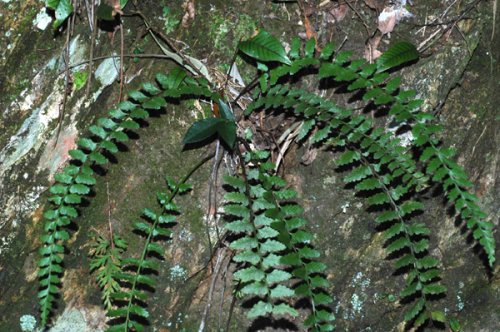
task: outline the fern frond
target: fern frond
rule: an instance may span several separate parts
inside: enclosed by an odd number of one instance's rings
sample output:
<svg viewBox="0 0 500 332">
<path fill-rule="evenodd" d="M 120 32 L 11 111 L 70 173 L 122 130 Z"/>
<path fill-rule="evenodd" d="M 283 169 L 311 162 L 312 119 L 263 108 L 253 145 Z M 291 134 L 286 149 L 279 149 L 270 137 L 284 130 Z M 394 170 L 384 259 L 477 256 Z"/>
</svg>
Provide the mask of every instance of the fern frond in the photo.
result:
<svg viewBox="0 0 500 332">
<path fill-rule="evenodd" d="M 140 128 L 139 121 L 149 117 L 149 110 L 156 110 L 166 105 L 165 98 L 189 96 L 194 97 L 217 97 L 210 93 L 206 82 L 194 80 L 178 71 L 174 71 L 168 75 L 156 75 L 159 85 L 151 83 L 143 83 L 141 91 L 130 91 L 129 100 L 121 102 L 114 108 L 108 111 L 108 116 L 99 118 L 94 125 L 89 127 L 89 137 L 80 138 L 77 142 L 79 148 L 69 151 L 73 164 L 65 167 L 63 171 L 55 175 L 55 182 L 48 191 L 53 195 L 49 197 L 50 206 L 44 213 L 45 225 L 42 240 L 43 245 L 40 251 L 39 270 L 38 274 L 40 289 L 38 295 L 41 314 L 41 326 L 46 327 L 57 293 L 58 294 L 63 272 L 62 262 L 65 242 L 70 238 L 68 226 L 78 217 L 77 205 L 81 203 L 82 197 L 87 195 L 91 192 L 91 188 L 96 182 L 92 168 L 95 165 L 106 165 L 109 161 L 109 154 L 113 154 L 119 151 L 117 143 L 128 141 L 130 132 Z"/>
<path fill-rule="evenodd" d="M 382 213 L 376 218 L 376 222 L 385 226 L 383 237 L 386 242 L 386 251 L 388 255 L 397 257 L 395 264 L 396 269 L 403 269 L 407 272 L 406 285 L 400 294 L 401 299 L 413 302 L 409 309 L 405 312 L 404 319 L 410 327 L 418 328 L 428 320 L 443 322 L 441 318 L 445 316 L 442 311 L 434 310 L 430 307 L 430 302 L 435 295 L 444 295 L 447 288 L 440 283 L 440 272 L 438 268 L 439 261 L 428 254 L 429 242 L 426 238 L 432 231 L 424 224 L 411 222 L 412 216 L 416 211 L 423 211 L 422 203 L 412 200 L 401 200 L 401 193 L 395 193 L 390 184 L 368 161 L 364 156 L 360 161 L 370 169 L 369 179 L 378 182 L 377 190 L 379 190 L 378 195 L 385 196 L 385 201 L 392 208 Z"/>
<path fill-rule="evenodd" d="M 154 289 L 156 282 L 150 275 L 159 271 L 158 263 L 152 258 L 155 256 L 164 257 L 164 250 L 159 241 L 170 238 L 172 233 L 170 229 L 174 224 L 179 211 L 173 200 L 177 195 L 187 192 L 191 187 L 184 182 L 178 183 L 167 177 L 167 184 L 171 193 L 157 193 L 157 199 L 163 210 L 160 216 L 148 208 L 143 210 L 144 221 L 139 221 L 134 224 L 134 229 L 146 239 L 139 258 L 127 258 L 122 260 L 122 268 L 113 276 L 124 286 L 113 291 L 110 295 L 118 307 L 108 310 L 107 314 L 112 320 L 113 325 L 107 331 L 140 331 L 144 329 L 143 320 L 149 318 L 149 313 L 144 306 L 147 296 L 143 287 Z"/>
<path fill-rule="evenodd" d="M 296 316 L 298 312 L 286 302 L 275 302 L 278 300 L 293 297 L 307 298 L 311 305 L 311 313 L 303 324 L 312 331 L 333 331 L 333 315 L 327 306 L 332 302 L 332 298 L 323 291 L 329 288 L 329 282 L 319 274 L 327 267 L 316 260 L 320 255 L 310 244 L 313 236 L 303 228 L 306 221 L 298 216 L 304 211 L 298 204 L 288 202 L 297 194 L 294 190 L 284 188 L 287 182 L 271 173 L 275 166 L 267 161 L 268 153 L 261 151 L 247 152 L 242 176 L 238 182 L 235 177 L 227 177 L 227 182 L 235 191 L 226 194 L 225 198 L 228 203 L 225 207 L 227 223 L 226 228 L 234 234 L 242 236 L 230 244 L 231 249 L 238 251 L 233 260 L 241 265 L 234 275 L 241 284 L 240 293 L 249 296 L 256 296 L 260 299 L 247 314 L 251 318 L 268 315 L 278 316 L 284 314 Z M 293 278 L 300 280 L 293 289 L 285 285 Z M 291 267 L 291 274 L 285 271 Z"/>
</svg>

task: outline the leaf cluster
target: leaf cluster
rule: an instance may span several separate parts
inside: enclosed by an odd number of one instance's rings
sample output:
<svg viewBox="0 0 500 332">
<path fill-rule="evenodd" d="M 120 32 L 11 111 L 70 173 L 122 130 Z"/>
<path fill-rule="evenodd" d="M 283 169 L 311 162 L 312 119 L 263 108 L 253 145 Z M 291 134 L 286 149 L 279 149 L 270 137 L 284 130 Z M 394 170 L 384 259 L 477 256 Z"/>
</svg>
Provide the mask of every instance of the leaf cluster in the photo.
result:
<svg viewBox="0 0 500 332">
<path fill-rule="evenodd" d="M 176 99 L 186 96 L 197 96 L 201 98 L 212 97 L 207 81 L 191 79 L 182 69 L 178 68 L 167 75 L 157 74 L 155 83 L 143 83 L 141 89 L 129 92 L 129 99 L 118 104 L 112 109 L 108 111 L 108 116 L 97 119 L 96 123 L 88 128 L 89 136 L 81 138 L 77 141 L 78 148 L 68 152 L 73 162 L 54 176 L 55 182 L 49 189 L 50 195 L 48 199 L 50 204 L 44 213 L 45 224 L 42 239 L 43 246 L 40 250 L 41 257 L 38 263 L 39 269 L 38 273 L 40 289 L 38 295 L 41 312 L 41 325 L 46 326 L 55 298 L 59 291 L 63 270 L 62 263 L 64 251 L 64 243 L 70 239 L 69 226 L 78 216 L 78 207 L 91 191 L 96 182 L 93 167 L 98 166 L 102 167 L 109 163 L 111 156 L 120 150 L 119 146 L 129 140 L 129 135 L 141 127 L 140 122 L 148 119 L 150 111 L 159 110 L 167 104 L 166 99 Z"/>
<path fill-rule="evenodd" d="M 427 301 L 434 295 L 444 295 L 446 288 L 439 283 L 438 259 L 428 255 L 430 229 L 424 224 L 410 221 L 414 215 L 423 211 L 423 204 L 419 202 L 417 193 L 436 184 L 443 187 L 449 202 L 454 206 L 488 256 L 490 266 L 493 266 L 495 244 L 492 232 L 493 224 L 485 219 L 486 215 L 479 207 L 477 198 L 467 190 L 471 185 L 463 169 L 452 160 L 454 150 L 442 147 L 434 135 L 441 129 L 432 115 L 418 110 L 423 102 L 415 98 L 415 91 L 401 89 L 399 77 L 392 77 L 387 71 L 418 58 L 418 53 L 413 45 L 403 42 L 394 45 L 373 64 L 361 59 L 352 59 L 352 51 L 335 52 L 334 44 L 327 44 L 318 55 L 315 50 L 315 41 L 311 39 L 303 45 L 297 39 L 292 42 L 288 57 L 279 43 L 262 35 L 246 41 L 240 51 L 266 64 L 257 66 L 260 70 L 259 86 L 254 93 L 254 100 L 245 111 L 246 116 L 257 110 L 272 111 L 290 110 L 303 123 L 297 141 L 308 138 L 310 143 L 320 146 L 333 146 L 344 151 L 337 159 L 337 165 L 342 169 L 351 168 L 344 180 L 366 196 L 367 204 L 383 211 L 377 220 L 381 225 L 387 244 L 386 250 L 391 257 L 397 257 L 396 268 L 407 271 L 406 286 L 401 293 L 402 299 L 409 299 L 414 304 L 406 312 L 405 319 L 410 326 L 417 327 L 429 320 L 444 322 L 446 316 L 440 311 L 431 310 Z M 372 118 L 349 107 L 339 105 L 314 93 L 295 87 L 293 83 L 302 77 L 306 73 L 313 73 L 323 82 L 332 81 L 344 91 L 354 94 L 364 102 L 367 109 L 381 110 L 389 115 L 393 123 L 410 127 L 413 135 L 412 149 L 403 145 L 399 138 L 383 127 L 377 127 Z"/>
<path fill-rule="evenodd" d="M 324 290 L 328 291 L 329 283 L 321 274 L 327 266 L 317 260 L 321 254 L 311 246 L 312 234 L 305 229 L 306 220 L 300 217 L 304 210 L 297 204 L 290 201 L 297 195 L 293 189 L 287 189 L 285 180 L 273 174 L 274 165 L 268 161 L 269 153 L 265 151 L 254 151 L 247 153 L 241 176 L 225 176 L 225 183 L 232 189 L 224 197 L 227 203 L 224 208 L 227 222 L 225 227 L 233 236 L 229 247 L 237 252 L 232 260 L 238 264 L 233 276 L 238 283 L 238 290 L 243 296 L 259 298 L 248 312 L 248 318 L 286 315 L 294 317 L 298 315 L 297 310 L 290 305 L 290 297 L 306 298 L 310 304 L 311 313 L 303 324 L 312 331 L 333 331 L 333 315 L 327 307 L 333 300 Z"/>
</svg>

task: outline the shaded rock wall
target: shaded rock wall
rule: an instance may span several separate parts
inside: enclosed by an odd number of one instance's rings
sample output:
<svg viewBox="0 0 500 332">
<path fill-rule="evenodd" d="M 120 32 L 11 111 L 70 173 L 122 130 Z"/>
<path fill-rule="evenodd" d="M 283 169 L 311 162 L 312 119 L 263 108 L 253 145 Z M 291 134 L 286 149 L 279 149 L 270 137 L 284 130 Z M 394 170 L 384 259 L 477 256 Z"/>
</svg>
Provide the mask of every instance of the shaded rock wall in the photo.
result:
<svg viewBox="0 0 500 332">
<path fill-rule="evenodd" d="M 0 299 L 0 331 L 20 331 L 20 318 L 24 315 L 38 316 L 36 272 L 37 250 L 42 229 L 41 218 L 52 176 L 68 159 L 67 152 L 87 126 L 117 100 L 119 88 L 117 81 L 119 62 L 116 58 L 98 62 L 90 97 L 83 90 L 70 92 L 59 139 L 55 139 L 64 91 L 63 54 L 65 36 L 54 36 L 49 26 L 42 30 L 44 11 L 39 1 L 1 1 L 0 6 L 0 55 Z M 131 253 L 139 250 L 142 242 L 130 232 L 132 221 L 136 220 L 144 207 L 155 208 L 155 192 L 165 188 L 164 175 L 179 177 L 207 151 L 183 151 L 179 141 L 192 121 L 205 115 L 193 103 L 179 107 L 169 107 L 147 122 L 100 179 L 82 213 L 65 259 L 66 273 L 53 331 L 101 331 L 105 320 L 93 278 L 88 272 L 87 245 L 89 231 L 104 232 L 109 222 L 131 242 Z M 392 262 L 385 260 L 381 236 L 376 233 L 372 215 L 365 211 L 363 201 L 343 186 L 341 174 L 334 172 L 332 153 L 320 151 L 317 159 L 309 166 L 299 164 L 304 150 L 294 146 L 285 160 L 286 177 L 298 190 L 301 204 L 305 207 L 312 231 L 316 233 L 315 243 L 324 255 L 333 289 L 338 331 L 398 331 L 403 329 L 401 304 L 392 299 L 402 287 L 403 276 L 392 276 Z M 457 159 L 470 173 L 483 206 L 497 226 L 499 184 L 496 172 L 498 159 L 498 87 L 500 38 L 490 39 L 492 25 L 491 8 L 484 1 L 468 14 L 470 18 L 459 23 L 424 52 L 425 57 L 416 64 L 403 70 L 405 85 L 417 90 L 426 110 L 438 114 L 446 128 L 442 139 L 458 150 Z M 151 325 L 162 331 L 197 330 L 206 307 L 212 268 L 202 270 L 209 262 L 216 231 L 215 222 L 206 218 L 211 165 L 206 165 L 191 179 L 197 190 L 178 201 L 184 213 L 161 268 L 158 286 L 150 301 Z M 189 27 L 169 30 L 168 18 L 163 15 L 163 2 L 144 1 L 144 10 L 154 25 L 187 44 L 182 48 L 191 55 L 204 61 L 215 73 L 230 62 L 239 39 L 250 35 L 256 27 L 262 26 L 285 41 L 304 29 L 295 5 L 238 1 L 214 1 L 198 1 L 196 17 Z M 426 199 L 427 212 L 422 218 L 433 230 L 432 254 L 442 259 L 443 279 L 449 290 L 447 297 L 441 301 L 447 312 L 458 315 L 466 331 L 497 331 L 500 294 L 498 272 L 488 275 L 481 260 L 444 208 L 441 196 Z M 374 31 L 376 12 L 357 4 L 341 20 L 332 3 L 312 9 L 311 18 L 322 42 L 331 39 L 362 56 L 367 35 L 360 18 Z M 412 24 L 441 13 L 448 6 L 416 3 L 411 9 L 416 18 L 398 25 L 389 40 L 408 39 L 419 45 L 436 29 L 432 26 L 422 33 Z M 131 90 L 142 81 L 152 80 L 154 73 L 169 70 L 170 61 L 126 60 L 125 90 Z M 159 48 L 144 33 L 138 18 L 125 18 L 125 52 L 132 53 L 136 48 L 145 53 L 157 53 Z M 216 330 L 217 323 L 225 321 L 231 304 L 230 279 L 221 278 L 217 283 L 207 330 Z M 70 64 L 76 64 L 88 58 L 90 32 L 85 22 L 76 24 L 70 43 Z M 100 32 L 95 55 L 119 54 L 118 38 Z M 231 330 L 241 331 L 243 317 L 238 305 Z M 177 3 L 170 5 L 171 15 L 180 19 L 182 12 Z M 238 62 L 245 80 L 253 71 Z M 451 6 L 449 18 L 459 15 L 460 7 Z M 230 166 L 229 157 L 220 172 Z"/>
</svg>

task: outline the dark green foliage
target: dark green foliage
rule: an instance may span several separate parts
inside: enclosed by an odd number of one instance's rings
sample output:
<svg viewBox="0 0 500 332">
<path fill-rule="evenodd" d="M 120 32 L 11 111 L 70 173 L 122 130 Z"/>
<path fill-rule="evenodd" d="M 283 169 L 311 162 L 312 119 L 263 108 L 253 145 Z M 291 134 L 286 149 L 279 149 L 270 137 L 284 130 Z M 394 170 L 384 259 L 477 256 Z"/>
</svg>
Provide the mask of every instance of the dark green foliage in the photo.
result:
<svg viewBox="0 0 500 332">
<path fill-rule="evenodd" d="M 50 8 L 50 9 L 54 10 L 56 19 L 53 24 L 54 29 L 59 28 L 73 12 L 74 10 L 71 0 L 46 0 L 45 3 L 46 7 Z"/>
<path fill-rule="evenodd" d="M 274 165 L 267 161 L 269 153 L 263 151 L 247 152 L 241 177 L 226 176 L 225 181 L 233 190 L 225 195 L 226 229 L 236 237 L 228 246 L 237 252 L 233 259 L 238 265 L 234 275 L 240 294 L 259 299 L 248 312 L 249 319 L 269 315 L 274 317 L 282 315 L 297 316 L 298 312 L 289 303 L 288 297 L 308 298 L 312 312 L 303 324 L 312 331 L 332 331 L 334 326 L 330 323 L 335 318 L 327 306 L 333 299 L 323 291 L 329 289 L 329 283 L 321 274 L 326 266 L 316 260 L 321 254 L 310 245 L 313 236 L 303 228 L 307 222 L 299 215 L 304 211 L 298 204 L 288 201 L 296 196 L 295 190 L 285 189 L 286 183 L 281 177 L 273 175 Z"/>
<path fill-rule="evenodd" d="M 415 194 L 435 184 L 441 185 L 444 189 L 449 202 L 454 206 L 488 256 L 489 264 L 493 268 L 495 245 L 492 232 L 493 224 L 485 219 L 486 215 L 477 204 L 478 199 L 467 190 L 471 185 L 463 169 L 451 160 L 454 151 L 440 147 L 435 135 L 440 129 L 432 115 L 418 110 L 423 101 L 414 99 L 415 93 L 400 88 L 400 77 L 392 78 L 385 71 L 418 58 L 418 53 L 413 45 L 406 43 L 396 44 L 380 57 L 375 64 L 368 64 L 363 60 L 351 60 L 352 52 L 341 52 L 333 54 L 334 45 L 327 45 L 319 58 L 312 58 L 314 53 L 311 40 L 305 45 L 304 56 L 300 55 L 300 43 L 294 40 L 289 54 L 291 62 L 263 72 L 260 81 L 260 91 L 254 93 L 254 100 L 245 111 L 247 115 L 256 110 L 290 109 L 303 122 L 299 137 L 299 141 L 308 137 L 311 143 L 345 149 L 336 161 L 339 167 L 351 166 L 351 170 L 345 177 L 345 182 L 354 184 L 356 190 L 368 193 L 367 203 L 373 206 L 390 207 L 377 217 L 377 221 L 384 224 L 384 237 L 388 243 L 386 249 L 389 255 L 397 257 L 396 268 L 410 271 L 400 297 L 414 299 L 404 318 L 412 327 L 417 327 L 429 320 L 442 322 L 446 320 L 442 312 L 430 309 L 429 300 L 432 296 L 445 294 L 446 288 L 439 283 L 438 260 L 430 256 L 428 252 L 430 230 L 426 225 L 412 221 L 413 214 L 424 209 Z M 320 79 L 333 80 L 347 87 L 348 91 L 360 91 L 363 100 L 379 109 L 386 109 L 395 123 L 412 126 L 414 151 L 404 146 L 398 137 L 383 128 L 378 128 L 371 118 L 307 91 L 295 88 L 286 77 L 291 78 L 303 68 L 308 68 L 311 73 L 317 72 Z M 424 168 L 417 161 L 424 163 Z"/>
<path fill-rule="evenodd" d="M 318 146 L 333 147 L 339 152 L 336 161 L 340 171 L 346 171 L 344 181 L 366 197 L 366 203 L 379 211 L 375 221 L 381 230 L 388 256 L 395 260 L 395 269 L 407 277 L 399 296 L 407 304 L 404 317 L 408 327 L 418 328 L 429 321 L 444 323 L 448 321 L 453 332 L 461 329 L 456 319 L 447 319 L 442 311 L 434 309 L 432 300 L 445 294 L 446 289 L 440 282 L 439 260 L 429 254 L 430 228 L 416 219 L 425 209 L 418 193 L 433 186 L 442 186 L 448 200 L 487 255 L 490 266 L 495 262 L 495 246 L 492 224 L 480 208 L 478 198 L 468 191 L 472 185 L 463 169 L 452 160 L 454 151 L 441 145 L 436 136 L 441 129 L 433 115 L 420 111 L 421 100 L 415 99 L 415 92 L 401 89 L 401 78 L 391 76 L 388 71 L 419 58 L 415 47 L 408 43 L 396 43 L 373 64 L 352 57 L 351 51 L 335 52 L 334 44 L 326 44 L 318 55 L 312 38 L 303 45 L 299 39 L 293 39 L 288 56 L 280 42 L 262 29 L 256 36 L 240 43 L 239 50 L 255 61 L 259 71 L 258 86 L 253 92 L 254 98 L 245 111 L 246 116 L 257 110 L 290 110 L 301 124 L 297 139 Z M 236 270 L 234 274 L 239 294 L 257 299 L 247 315 L 251 318 L 266 316 L 298 316 L 292 300 L 306 298 L 312 311 L 303 323 L 310 331 L 332 331 L 334 317 L 330 310 L 329 281 L 323 276 L 326 266 L 317 260 L 321 254 L 310 244 L 314 237 L 307 229 L 302 207 L 292 201 L 297 192 L 286 187 L 286 181 L 275 175 L 266 151 L 247 152 L 237 176 L 227 176 L 224 181 L 231 189 L 225 196 L 226 231 L 231 235 L 230 248 L 235 251 Z M 164 108 L 171 99 L 200 98 L 212 101 L 221 114 L 194 123 L 184 137 L 184 144 L 199 143 L 217 135 L 232 151 L 238 139 L 236 118 L 228 102 L 212 90 L 207 79 L 189 77 L 180 67 L 167 75 L 157 74 L 155 83 L 143 83 L 140 90 L 129 92 L 128 98 L 90 126 L 88 135 L 77 140 L 78 148 L 69 152 L 73 162 L 55 175 L 44 217 L 45 221 L 39 265 L 41 325 L 46 326 L 61 283 L 65 243 L 70 239 L 69 226 L 78 216 L 79 205 L 95 184 L 94 165 L 107 165 L 110 155 L 119 152 L 119 143 L 127 142 L 131 132 L 140 128 L 141 121 L 147 119 L 150 111 Z M 142 331 L 150 313 L 146 310 L 147 289 L 154 289 L 156 281 L 150 274 L 158 271 L 158 261 L 165 253 L 160 241 L 170 237 L 172 227 L 179 212 L 173 201 L 176 195 L 190 190 L 185 177 L 178 183 L 167 177 L 168 193 L 158 193 L 158 200 L 163 210 L 161 214 L 145 208 L 142 220 L 134 222 L 134 230 L 145 238 L 145 243 L 138 257 L 121 259 L 126 244 L 116 235 L 112 240 L 97 236 L 93 245 L 91 269 L 97 272 L 98 282 L 103 291 L 103 300 L 113 321 L 109 331 Z M 405 146 L 397 135 L 376 123 L 372 116 L 299 88 L 295 84 L 306 72 L 325 82 L 334 82 L 360 100 L 370 110 L 387 112 L 393 123 L 411 128 L 411 146 Z M 68 1 L 46 1 L 49 8 L 56 9 L 57 27 L 73 12 Z M 102 15 L 110 19 L 109 7 Z M 128 1 L 121 0 L 122 9 Z"/>
<path fill-rule="evenodd" d="M 43 246 L 40 250 L 39 270 L 38 274 L 40 286 L 38 296 L 41 309 L 41 325 L 46 326 L 56 295 L 59 291 L 63 271 L 62 264 L 64 244 L 70 237 L 68 227 L 78 216 L 77 208 L 73 206 L 80 204 L 83 196 L 88 195 L 96 181 L 92 165 L 105 165 L 109 162 L 104 150 L 112 154 L 118 152 L 117 142 L 127 142 L 129 131 L 139 129 L 138 119 L 145 119 L 150 115 L 145 109 L 151 108 L 155 109 L 165 104 L 164 98 L 169 97 L 173 94 L 170 89 L 174 90 L 177 97 L 185 95 L 179 89 L 185 88 L 187 94 L 197 96 L 212 96 L 206 87 L 199 85 L 197 81 L 187 81 L 181 71 L 177 70 L 168 75 L 159 76 L 160 88 L 156 84 L 148 83 L 143 84 L 144 91 L 134 91 L 130 93 L 129 100 L 119 103 L 116 108 L 108 111 L 108 117 L 104 117 L 97 120 L 96 124 L 89 127 L 90 136 L 77 140 L 78 148 L 69 152 L 75 164 L 66 166 L 63 171 L 55 175 L 55 182 L 48 191 L 53 195 L 49 197 L 50 205 L 44 213 L 45 223 L 44 229 L 45 233 L 42 237 Z"/>
<path fill-rule="evenodd" d="M 122 270 L 122 260 L 121 256 L 127 248 L 127 244 L 123 239 L 116 235 L 114 235 L 112 240 L 109 239 L 101 235 L 94 234 L 90 243 L 91 247 L 89 254 L 91 259 L 90 264 L 90 268 L 91 272 L 96 273 L 97 282 L 102 292 L 102 297 L 103 303 L 106 309 L 111 309 L 112 305 L 111 294 L 121 290 L 117 278 L 118 273 Z"/>
<path fill-rule="evenodd" d="M 190 190 L 191 186 L 183 182 L 178 183 L 167 177 L 168 193 L 157 193 L 157 199 L 162 209 L 162 214 L 157 214 L 148 208 L 143 210 L 143 220 L 134 223 L 134 230 L 145 238 L 143 249 L 138 258 L 127 258 L 122 260 L 122 267 L 114 276 L 123 287 L 113 290 L 110 297 L 114 299 L 116 307 L 108 311 L 108 317 L 112 318 L 114 323 L 107 331 L 140 331 L 144 330 L 143 320 L 149 318 L 149 313 L 145 307 L 145 302 L 148 296 L 144 289 L 154 289 L 157 281 L 151 276 L 158 273 L 158 267 L 157 258 L 164 258 L 164 248 L 158 243 L 170 238 L 172 232 L 170 228 L 175 225 L 176 217 L 180 212 L 173 201 L 177 194 L 183 194 Z"/>
</svg>

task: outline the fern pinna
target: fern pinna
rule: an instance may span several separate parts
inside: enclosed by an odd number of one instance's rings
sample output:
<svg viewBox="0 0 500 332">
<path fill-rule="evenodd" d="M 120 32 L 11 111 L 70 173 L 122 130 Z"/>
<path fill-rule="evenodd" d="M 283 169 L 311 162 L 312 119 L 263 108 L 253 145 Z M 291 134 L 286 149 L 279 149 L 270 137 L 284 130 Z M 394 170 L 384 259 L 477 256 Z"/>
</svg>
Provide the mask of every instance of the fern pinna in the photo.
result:
<svg viewBox="0 0 500 332">
<path fill-rule="evenodd" d="M 419 111 L 422 101 L 414 98 L 416 92 L 400 89 L 400 77 L 392 78 L 386 71 L 418 58 L 418 53 L 413 45 L 406 43 L 396 44 L 379 58 L 376 63 L 370 64 L 363 60 L 351 60 L 352 52 L 346 51 L 335 53 L 333 44 L 327 44 L 319 54 L 315 54 L 315 42 L 312 38 L 306 43 L 302 52 L 301 42 L 296 38 L 287 57 L 282 46 L 275 40 L 268 38 L 263 34 L 246 41 L 239 50 L 258 61 L 260 70 L 259 85 L 254 94 L 254 102 L 250 104 L 245 113 L 249 115 L 256 110 L 291 110 L 302 123 L 298 141 L 308 137 L 311 143 L 346 150 L 338 159 L 338 165 L 353 168 L 344 180 L 355 185 L 356 190 L 368 193 L 367 204 L 389 209 L 375 219 L 383 226 L 388 255 L 399 255 L 395 268 L 407 271 L 406 286 L 401 293 L 401 299 L 409 298 L 412 305 L 404 317 L 410 326 L 417 327 L 430 320 L 444 322 L 446 318 L 441 311 L 429 309 L 428 299 L 435 295 L 443 295 L 447 289 L 439 283 L 438 260 L 428 255 L 428 235 L 431 231 L 424 224 L 411 222 L 411 217 L 418 211 L 423 211 L 423 205 L 419 202 L 417 193 L 434 184 L 440 184 L 447 194 L 447 198 L 460 214 L 488 257 L 489 266 L 493 268 L 495 247 L 492 230 L 494 224 L 484 219 L 486 215 L 477 204 L 478 199 L 467 190 L 471 185 L 462 168 L 452 161 L 453 150 L 440 147 L 435 135 L 441 128 L 431 114 Z M 314 93 L 294 87 L 292 79 L 309 74 L 316 75 L 325 83 L 334 82 L 340 87 L 336 92 L 348 91 L 361 97 L 365 104 L 362 108 L 387 112 L 393 121 L 401 126 L 411 126 L 415 150 L 405 147 L 398 137 L 381 127 L 376 127 L 373 119 L 351 108 L 337 104 Z M 254 42 L 261 47 L 251 47 Z M 269 68 L 264 62 L 274 67 Z"/>
<path fill-rule="evenodd" d="M 273 174 L 274 164 L 268 161 L 269 153 L 265 151 L 254 151 L 245 153 L 245 161 L 241 160 L 240 176 L 225 176 L 225 183 L 232 189 L 224 197 L 227 203 L 224 207 L 227 223 L 224 227 L 234 236 L 229 247 L 237 252 L 232 260 L 238 264 L 233 276 L 238 283 L 238 291 L 243 295 L 259 298 L 248 312 L 248 318 L 287 315 L 294 317 L 298 315 L 298 311 L 289 304 L 288 298 L 294 297 L 307 298 L 312 312 L 303 324 L 312 331 L 332 331 L 334 316 L 326 306 L 332 302 L 332 298 L 324 292 L 329 289 L 329 283 L 321 274 L 327 266 L 317 260 L 319 252 L 311 247 L 312 234 L 303 229 L 307 221 L 299 216 L 304 211 L 299 205 L 290 201 L 297 194 L 293 189 L 285 189 L 286 182 L 280 177 Z M 291 286 L 291 281 L 295 281 L 295 286 Z"/>
<path fill-rule="evenodd" d="M 182 69 L 176 68 L 168 75 L 160 74 L 156 75 L 157 83 L 144 83 L 141 90 L 129 92 L 129 100 L 120 103 L 114 108 L 108 111 L 108 116 L 99 118 L 96 124 L 89 127 L 90 136 L 77 140 L 78 148 L 69 152 L 73 162 L 55 176 L 55 183 L 48 189 L 51 195 L 48 199 L 50 204 L 44 213 L 45 224 L 42 239 L 43 246 L 40 250 L 39 270 L 38 274 L 40 289 L 38 293 L 40 307 L 42 328 L 46 326 L 56 297 L 59 291 L 63 270 L 62 263 L 65 243 L 70 239 L 69 226 L 78 216 L 77 206 L 82 202 L 82 198 L 90 193 L 92 187 L 96 182 L 93 166 L 98 165 L 103 166 L 109 162 L 109 155 L 119 152 L 118 143 L 123 143 L 127 141 L 131 132 L 140 128 L 139 121 L 148 118 L 150 110 L 157 110 L 166 105 L 166 98 L 175 99 L 187 95 L 191 96 L 208 97 L 213 96 L 203 79 L 195 80 L 187 75 Z"/>
</svg>

